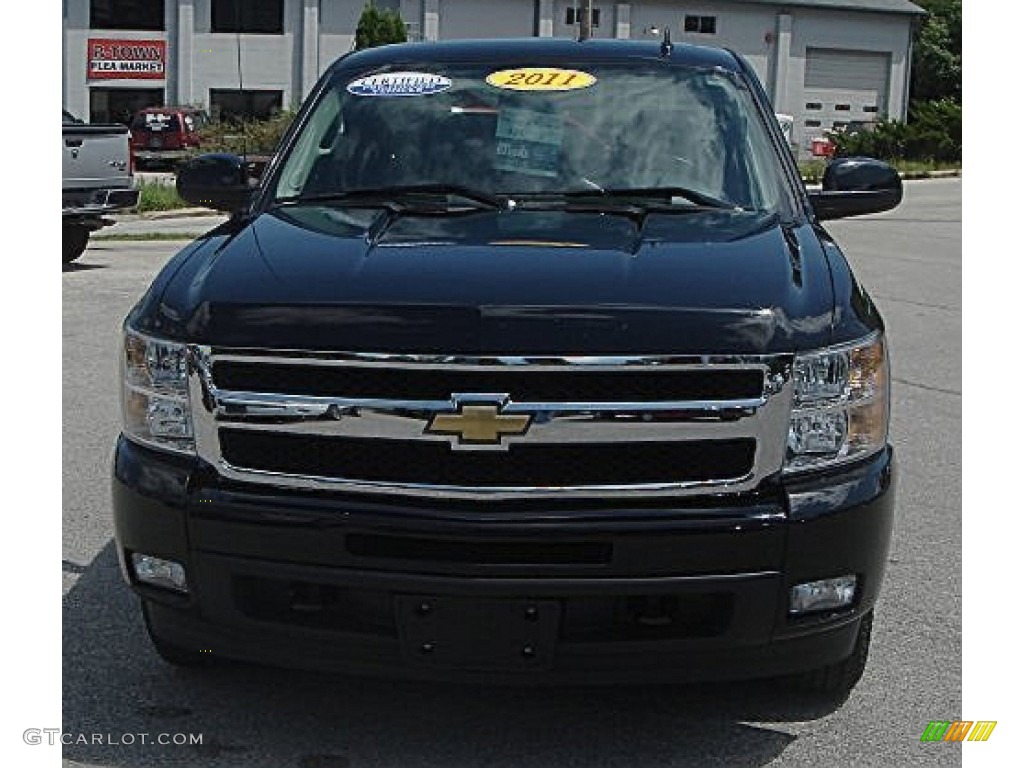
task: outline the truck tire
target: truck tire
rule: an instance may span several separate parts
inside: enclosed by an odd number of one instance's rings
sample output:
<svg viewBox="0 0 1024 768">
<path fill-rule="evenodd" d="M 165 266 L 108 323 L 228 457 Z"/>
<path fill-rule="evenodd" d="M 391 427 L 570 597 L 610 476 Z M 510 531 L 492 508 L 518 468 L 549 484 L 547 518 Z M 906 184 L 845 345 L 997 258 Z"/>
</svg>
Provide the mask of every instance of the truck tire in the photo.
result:
<svg viewBox="0 0 1024 768">
<path fill-rule="evenodd" d="M 861 678 L 866 665 L 870 643 L 873 620 L 873 611 L 869 611 L 861 620 L 853 652 L 845 659 L 793 677 L 791 681 L 794 687 L 803 692 L 839 697 L 844 697 L 851 692 Z"/>
<path fill-rule="evenodd" d="M 77 259 L 84 251 L 88 242 L 90 231 L 87 227 L 80 225 L 65 225 L 63 228 L 63 263 L 70 263 Z"/>
<path fill-rule="evenodd" d="M 154 649 L 162 660 L 176 667 L 189 668 L 209 668 L 217 665 L 219 660 L 211 653 L 202 653 L 197 650 L 183 647 L 167 641 L 159 636 L 153 626 L 147 602 L 143 601 L 142 606 L 142 613 L 147 634 Z"/>
</svg>

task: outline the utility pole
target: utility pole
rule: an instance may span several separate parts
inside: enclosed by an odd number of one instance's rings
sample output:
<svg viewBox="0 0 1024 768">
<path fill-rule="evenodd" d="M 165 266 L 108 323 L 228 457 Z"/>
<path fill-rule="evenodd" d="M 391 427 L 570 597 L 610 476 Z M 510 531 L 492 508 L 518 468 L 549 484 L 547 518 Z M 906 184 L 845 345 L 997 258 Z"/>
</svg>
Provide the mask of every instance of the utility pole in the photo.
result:
<svg viewBox="0 0 1024 768">
<path fill-rule="evenodd" d="M 589 39 L 592 35 L 592 22 L 593 18 L 592 7 L 592 0 L 579 0 L 577 6 L 577 11 L 580 30 L 579 39 L 584 40 Z"/>
</svg>

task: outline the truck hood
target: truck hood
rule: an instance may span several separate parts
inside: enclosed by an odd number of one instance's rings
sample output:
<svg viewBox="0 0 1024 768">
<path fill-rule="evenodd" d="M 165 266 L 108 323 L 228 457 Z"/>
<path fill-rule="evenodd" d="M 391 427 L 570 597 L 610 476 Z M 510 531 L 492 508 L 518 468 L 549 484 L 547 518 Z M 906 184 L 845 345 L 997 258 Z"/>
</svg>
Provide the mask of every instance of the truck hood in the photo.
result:
<svg viewBox="0 0 1024 768">
<path fill-rule="evenodd" d="M 555 211 L 478 211 L 440 216 L 404 215 L 388 220 L 383 211 L 299 205 L 269 212 L 247 221 L 232 221 L 207 235 L 185 259 L 176 260 L 154 285 L 162 288 L 140 305 L 131 321 L 136 327 L 167 337 L 220 346 L 355 351 L 485 354 L 705 354 L 781 352 L 827 345 L 833 321 L 834 297 L 821 244 L 810 226 L 783 227 L 774 215 L 727 211 L 648 216 L 642 228 L 626 216 Z"/>
</svg>

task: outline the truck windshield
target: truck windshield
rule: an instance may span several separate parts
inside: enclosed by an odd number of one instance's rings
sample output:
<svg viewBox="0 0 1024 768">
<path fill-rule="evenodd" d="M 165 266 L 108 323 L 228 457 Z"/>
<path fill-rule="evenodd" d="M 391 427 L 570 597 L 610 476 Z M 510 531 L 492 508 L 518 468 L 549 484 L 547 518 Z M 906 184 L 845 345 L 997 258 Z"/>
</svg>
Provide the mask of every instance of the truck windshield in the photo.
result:
<svg viewBox="0 0 1024 768">
<path fill-rule="evenodd" d="M 429 185 L 459 187 L 496 195 L 519 196 L 677 188 L 748 209 L 777 210 L 788 196 L 781 164 L 747 87 L 735 76 L 722 71 L 633 62 L 522 68 L 460 64 L 425 66 L 415 71 L 382 70 L 355 74 L 341 70 L 322 95 L 285 160 L 273 191 L 276 200 L 319 199 L 348 192 Z"/>
</svg>

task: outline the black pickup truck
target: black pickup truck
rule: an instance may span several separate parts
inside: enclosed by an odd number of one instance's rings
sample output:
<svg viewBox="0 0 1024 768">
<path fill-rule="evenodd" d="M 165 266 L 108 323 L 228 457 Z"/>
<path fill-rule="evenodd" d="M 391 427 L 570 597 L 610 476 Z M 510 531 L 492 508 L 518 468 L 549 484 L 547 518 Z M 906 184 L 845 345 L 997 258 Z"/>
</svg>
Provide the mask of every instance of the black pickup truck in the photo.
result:
<svg viewBox="0 0 1024 768">
<path fill-rule="evenodd" d="M 113 466 L 117 550 L 157 651 L 174 664 L 205 664 L 221 658 L 313 668 L 464 680 L 599 682 L 783 676 L 813 689 L 844 693 L 864 669 L 893 520 L 893 451 L 888 444 L 889 372 L 883 321 L 821 220 L 892 209 L 903 195 L 893 168 L 865 157 L 833 161 L 820 191 L 805 190 L 766 96 L 747 62 L 729 51 L 670 43 L 533 39 L 391 45 L 344 56 L 324 74 L 255 186 L 237 156 L 203 155 L 181 170 L 178 191 L 189 200 L 233 213 L 232 219 L 172 257 L 125 321 L 122 354 L 124 423 Z"/>
</svg>

